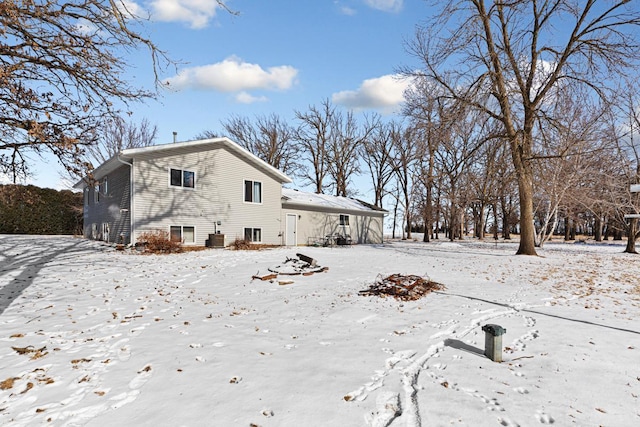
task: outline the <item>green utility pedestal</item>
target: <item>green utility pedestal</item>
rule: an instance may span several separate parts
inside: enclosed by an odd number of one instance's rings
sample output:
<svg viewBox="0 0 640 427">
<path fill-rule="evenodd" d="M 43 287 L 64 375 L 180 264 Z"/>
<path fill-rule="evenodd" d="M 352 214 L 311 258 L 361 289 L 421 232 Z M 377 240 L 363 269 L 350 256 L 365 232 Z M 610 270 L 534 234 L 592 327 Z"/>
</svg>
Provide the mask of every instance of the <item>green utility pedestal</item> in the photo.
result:
<svg viewBox="0 0 640 427">
<path fill-rule="evenodd" d="M 499 325 L 493 324 L 487 324 L 482 327 L 482 329 L 485 333 L 485 350 L 484 354 L 494 362 L 502 362 L 502 335 L 506 333 L 506 329 Z"/>
</svg>

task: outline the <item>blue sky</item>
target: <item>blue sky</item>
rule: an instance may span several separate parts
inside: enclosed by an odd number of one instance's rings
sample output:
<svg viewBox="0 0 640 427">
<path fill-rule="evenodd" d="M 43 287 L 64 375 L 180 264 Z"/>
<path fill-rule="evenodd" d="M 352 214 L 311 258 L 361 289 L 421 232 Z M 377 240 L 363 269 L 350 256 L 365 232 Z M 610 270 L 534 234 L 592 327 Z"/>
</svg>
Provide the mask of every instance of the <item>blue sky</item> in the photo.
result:
<svg viewBox="0 0 640 427">
<path fill-rule="evenodd" d="M 143 31 L 173 59 L 180 62 L 177 67 L 164 70 L 162 79 L 169 82 L 170 89 L 162 91 L 159 100 L 131 106 L 132 119 L 136 121 L 146 118 L 158 127 L 159 135 L 157 143 L 172 142 L 172 131 L 178 132 L 178 140 L 192 139 L 203 130 L 222 131 L 221 122 L 233 115 L 251 117 L 275 113 L 293 123 L 294 111 L 304 111 L 311 105 L 319 105 L 328 98 L 334 105 L 359 112 L 375 112 L 391 117 L 398 110 L 406 83 L 392 77 L 399 67 L 416 65 L 416 61 L 405 52 L 404 41 L 412 38 L 416 25 L 429 17 L 428 2 L 421 0 L 406 1 L 398 0 L 228 0 L 227 5 L 241 14 L 234 16 L 216 7 L 216 0 L 138 0 L 128 3 L 130 10 L 151 16 Z M 132 82 L 148 87 L 152 84 L 153 76 L 148 55 L 141 51 L 130 56 Z M 36 174 L 30 182 L 40 186 L 62 188 L 60 168 L 53 159 L 48 165 L 39 163 L 33 168 Z"/>
</svg>

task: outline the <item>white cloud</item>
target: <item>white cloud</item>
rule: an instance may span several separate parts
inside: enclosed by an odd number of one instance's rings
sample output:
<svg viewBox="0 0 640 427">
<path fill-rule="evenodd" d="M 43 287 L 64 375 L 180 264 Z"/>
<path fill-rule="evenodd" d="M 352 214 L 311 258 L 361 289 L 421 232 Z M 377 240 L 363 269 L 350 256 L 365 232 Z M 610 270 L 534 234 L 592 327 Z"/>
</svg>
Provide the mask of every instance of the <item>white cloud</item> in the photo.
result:
<svg viewBox="0 0 640 427">
<path fill-rule="evenodd" d="M 265 102 L 268 100 L 265 96 L 261 96 L 257 97 L 250 94 L 244 91 L 242 91 L 235 96 L 236 102 L 243 104 L 252 104 L 258 102 Z"/>
<path fill-rule="evenodd" d="M 221 62 L 213 64 L 183 69 L 175 76 L 164 81 L 170 89 L 179 90 L 190 88 L 205 89 L 228 93 L 255 90 L 285 90 L 291 88 L 296 82 L 298 70 L 291 66 L 285 65 L 264 69 L 259 65 L 245 62 L 236 57 L 229 57 Z"/>
<path fill-rule="evenodd" d="M 405 101 L 404 94 L 405 90 L 409 87 L 410 81 L 401 77 L 400 75 L 386 75 L 384 76 L 365 80 L 357 90 L 342 91 L 332 95 L 332 101 L 337 104 L 356 110 L 374 109 L 379 110 L 384 114 L 389 114 L 393 112 Z"/>
<path fill-rule="evenodd" d="M 372 8 L 383 11 L 396 13 L 403 9 L 403 0 L 364 0 L 365 4 Z"/>
<path fill-rule="evenodd" d="M 351 16 L 353 16 L 357 14 L 356 10 L 350 7 L 346 6 L 341 6 L 340 9 L 340 13 L 344 15 Z"/>
<path fill-rule="evenodd" d="M 133 1 L 129 0 L 117 0 L 116 5 L 121 12 L 126 16 L 131 16 L 136 17 L 147 18 L 148 14 L 139 4 Z"/>
<path fill-rule="evenodd" d="M 217 10 L 220 6 L 216 0 L 152 0 L 149 4 L 152 11 L 152 19 L 160 21 L 171 22 L 176 21 L 188 23 L 192 29 L 198 29 L 206 27 L 211 19 L 215 16 Z"/>
<path fill-rule="evenodd" d="M 75 27 L 76 31 L 81 35 L 88 35 L 94 33 L 98 31 L 98 27 L 96 25 L 89 21 L 83 18 L 77 20 Z"/>
</svg>

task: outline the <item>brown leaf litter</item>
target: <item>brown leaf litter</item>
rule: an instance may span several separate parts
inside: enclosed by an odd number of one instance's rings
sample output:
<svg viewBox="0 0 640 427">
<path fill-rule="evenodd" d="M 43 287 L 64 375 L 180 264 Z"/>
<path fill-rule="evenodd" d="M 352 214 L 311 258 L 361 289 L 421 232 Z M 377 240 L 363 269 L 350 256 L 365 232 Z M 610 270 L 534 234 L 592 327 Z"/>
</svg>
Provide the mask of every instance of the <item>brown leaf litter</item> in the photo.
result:
<svg viewBox="0 0 640 427">
<path fill-rule="evenodd" d="M 12 347 L 12 349 L 21 355 L 30 355 L 30 359 L 33 360 L 43 357 L 49 353 L 45 351 L 47 346 L 37 349 L 30 345 L 26 347 Z"/>
<path fill-rule="evenodd" d="M 393 274 L 383 278 L 379 276 L 374 284 L 365 290 L 359 291 L 359 294 L 365 296 L 376 296 L 385 297 L 390 296 L 403 301 L 413 301 L 418 299 L 431 292 L 446 289 L 444 285 L 416 275 L 409 275 Z"/>
</svg>

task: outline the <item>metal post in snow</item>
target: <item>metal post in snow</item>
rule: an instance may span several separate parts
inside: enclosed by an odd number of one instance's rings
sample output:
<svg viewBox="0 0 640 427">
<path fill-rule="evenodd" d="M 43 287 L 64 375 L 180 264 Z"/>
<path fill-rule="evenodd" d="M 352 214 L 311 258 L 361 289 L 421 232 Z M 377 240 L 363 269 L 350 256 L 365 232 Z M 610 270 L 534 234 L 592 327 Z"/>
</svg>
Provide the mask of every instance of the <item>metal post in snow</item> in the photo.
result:
<svg viewBox="0 0 640 427">
<path fill-rule="evenodd" d="M 495 362 L 502 362 L 502 335 L 506 333 L 506 329 L 499 325 L 493 324 L 487 324 L 482 327 L 482 329 L 485 333 L 485 350 L 484 354 L 490 359 Z"/>
</svg>

